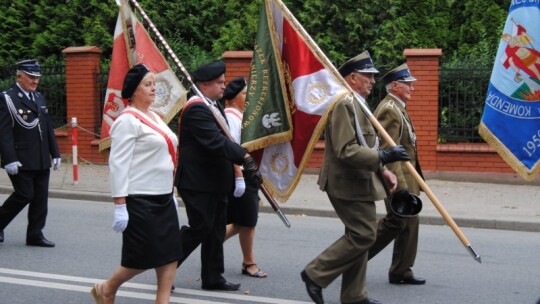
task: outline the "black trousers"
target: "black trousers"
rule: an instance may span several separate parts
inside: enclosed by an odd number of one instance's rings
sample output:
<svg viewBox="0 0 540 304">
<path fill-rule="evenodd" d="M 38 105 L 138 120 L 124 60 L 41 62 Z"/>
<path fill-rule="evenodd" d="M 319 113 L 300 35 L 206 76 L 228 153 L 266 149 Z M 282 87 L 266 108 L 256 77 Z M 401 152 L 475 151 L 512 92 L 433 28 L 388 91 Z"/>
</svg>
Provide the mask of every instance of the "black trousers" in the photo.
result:
<svg viewBox="0 0 540 304">
<path fill-rule="evenodd" d="M 183 258 L 179 262 L 180 265 L 201 243 L 201 279 L 203 287 L 212 287 L 226 282 L 222 275 L 224 271 L 224 265 L 223 244 L 225 235 L 226 223 L 227 193 L 220 194 L 186 190 L 180 188 L 179 193 L 185 205 L 189 226 L 182 226 L 180 236 L 183 253 Z"/>
<path fill-rule="evenodd" d="M 0 208 L 0 230 L 4 230 L 7 226 L 27 204 L 29 204 L 28 213 L 28 223 L 26 236 L 27 240 L 34 240 L 43 237 L 42 231 L 45 225 L 48 209 L 48 194 L 50 169 L 42 170 L 28 171 L 20 170 L 18 174 L 9 176 L 15 191 L 8 197 Z"/>
</svg>

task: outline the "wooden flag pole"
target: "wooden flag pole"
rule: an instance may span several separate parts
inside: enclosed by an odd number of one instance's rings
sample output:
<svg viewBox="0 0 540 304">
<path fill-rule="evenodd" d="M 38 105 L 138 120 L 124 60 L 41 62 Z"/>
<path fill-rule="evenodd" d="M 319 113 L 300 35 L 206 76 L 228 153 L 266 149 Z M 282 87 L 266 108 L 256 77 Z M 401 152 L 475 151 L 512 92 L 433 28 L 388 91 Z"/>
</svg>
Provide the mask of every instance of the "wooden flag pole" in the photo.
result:
<svg viewBox="0 0 540 304">
<path fill-rule="evenodd" d="M 285 16 L 294 23 L 293 26 L 296 27 L 307 43 L 312 49 L 314 53 L 323 64 L 344 87 L 346 87 L 359 103 L 364 113 L 369 119 L 384 141 L 388 143 L 392 147 L 397 145 L 393 140 L 371 112 L 367 104 L 364 100 L 359 100 L 357 96 L 330 61 L 322 51 L 288 9 L 282 2 L 281 0 L 266 0 L 268 1 L 272 1 L 281 8 Z M 419 184 L 422 189 L 445 220 L 468 251 L 477 262 L 481 263 L 481 258 L 472 247 L 469 241 L 443 206 L 419 174 L 411 163 L 408 161 L 404 163 L 406 167 Z"/>
<path fill-rule="evenodd" d="M 157 37 L 177 66 L 191 85 L 191 87 L 194 91 L 197 96 L 207 103 L 209 103 L 207 99 L 197 87 L 192 79 L 190 74 L 181 62 L 163 37 L 157 29 L 153 23 L 139 4 L 136 0 L 129 0 L 137 9 L 148 24 L 150 28 Z M 278 204 L 268 191 L 264 185 L 261 185 L 260 189 L 269 202 L 271 206 L 288 229 L 292 226 L 281 209 Z M 228 130 L 228 127 L 223 125 L 220 119 L 215 119 L 220 128 L 230 140 L 233 140 Z"/>
</svg>

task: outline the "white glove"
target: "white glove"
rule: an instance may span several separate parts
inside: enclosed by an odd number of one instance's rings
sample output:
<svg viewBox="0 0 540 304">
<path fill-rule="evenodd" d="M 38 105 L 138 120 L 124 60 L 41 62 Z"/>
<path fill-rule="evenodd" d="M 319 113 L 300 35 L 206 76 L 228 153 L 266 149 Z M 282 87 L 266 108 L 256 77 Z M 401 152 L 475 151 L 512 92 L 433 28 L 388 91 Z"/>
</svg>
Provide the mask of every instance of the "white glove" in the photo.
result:
<svg viewBox="0 0 540 304">
<path fill-rule="evenodd" d="M 18 167 L 21 167 L 22 165 L 21 163 L 17 161 L 18 162 L 13 162 L 6 165 L 5 164 L 5 169 L 9 175 L 14 175 L 18 174 Z"/>
<path fill-rule="evenodd" d="M 53 170 L 57 170 L 60 169 L 61 163 L 61 158 L 54 158 L 53 161 Z"/>
<path fill-rule="evenodd" d="M 178 200 L 176 198 L 176 194 L 175 196 L 173 191 L 173 195 L 174 203 L 176 206 L 176 217 L 178 220 L 178 225 L 180 225 L 180 214 L 178 214 Z"/>
<path fill-rule="evenodd" d="M 245 182 L 243 177 L 239 177 L 235 178 L 235 187 L 233 195 L 235 197 L 240 197 L 244 194 L 246 187 Z"/>
<path fill-rule="evenodd" d="M 122 204 L 120 205 L 115 205 L 114 218 L 112 227 L 115 232 L 123 232 L 126 228 L 128 224 L 129 217 L 127 209 L 126 204 Z"/>
<path fill-rule="evenodd" d="M 173 192 L 173 199 L 177 210 L 179 207 L 179 205 L 175 194 Z"/>
</svg>

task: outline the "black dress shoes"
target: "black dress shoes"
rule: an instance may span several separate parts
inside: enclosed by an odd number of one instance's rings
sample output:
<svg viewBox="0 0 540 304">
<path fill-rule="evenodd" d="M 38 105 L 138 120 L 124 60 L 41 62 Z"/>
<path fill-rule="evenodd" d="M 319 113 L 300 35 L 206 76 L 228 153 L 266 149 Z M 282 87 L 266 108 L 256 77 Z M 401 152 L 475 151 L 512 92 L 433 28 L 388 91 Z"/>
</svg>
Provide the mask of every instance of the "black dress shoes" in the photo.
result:
<svg viewBox="0 0 540 304">
<path fill-rule="evenodd" d="M 396 277 L 390 276 L 389 279 L 390 284 L 403 284 L 418 285 L 422 285 L 426 283 L 426 280 L 422 278 L 412 276 L 410 277 Z"/>
<path fill-rule="evenodd" d="M 241 285 L 242 284 L 236 284 L 228 282 L 225 282 L 221 284 L 207 286 L 203 285 L 202 288 L 202 289 L 207 290 L 212 290 L 231 291 L 235 291 L 239 289 Z"/>
<path fill-rule="evenodd" d="M 4 241 L 4 231 L 2 230 L 0 230 L 0 243 L 3 243 Z"/>
<path fill-rule="evenodd" d="M 324 304 L 324 302 L 322 294 L 322 288 L 309 278 L 305 271 L 302 271 L 301 274 L 302 281 L 306 282 L 305 283 L 307 292 L 311 299 L 317 304 Z"/>
<path fill-rule="evenodd" d="M 47 247 L 52 248 L 50 247 L 55 247 L 55 243 L 48 240 L 44 237 L 40 237 L 42 238 L 34 239 L 27 239 L 26 244 L 28 246 Z"/>
</svg>

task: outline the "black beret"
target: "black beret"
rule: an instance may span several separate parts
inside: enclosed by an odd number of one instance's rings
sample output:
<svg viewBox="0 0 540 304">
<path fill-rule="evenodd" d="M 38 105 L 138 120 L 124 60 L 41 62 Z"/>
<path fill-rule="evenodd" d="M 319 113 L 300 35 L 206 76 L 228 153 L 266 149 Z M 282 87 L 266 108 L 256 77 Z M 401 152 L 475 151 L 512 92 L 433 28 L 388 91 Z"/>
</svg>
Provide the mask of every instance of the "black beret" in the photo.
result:
<svg viewBox="0 0 540 304">
<path fill-rule="evenodd" d="M 225 73 L 226 67 L 225 63 L 222 61 L 216 61 L 200 66 L 196 71 L 192 72 L 192 76 L 195 81 L 202 82 L 210 81 L 215 79 L 219 77 Z"/>
<path fill-rule="evenodd" d="M 39 77 L 41 74 L 40 66 L 37 60 L 35 59 L 27 59 L 29 60 L 24 60 L 17 63 L 17 70 L 25 72 L 25 73 L 30 75 Z"/>
<path fill-rule="evenodd" d="M 245 78 L 242 76 L 236 78 L 229 82 L 225 89 L 223 97 L 224 100 L 231 100 L 237 96 L 246 86 L 247 84 Z"/>
<path fill-rule="evenodd" d="M 368 73 L 380 73 L 374 66 L 373 60 L 372 60 L 368 51 L 364 51 L 364 52 L 350 59 L 346 62 L 338 69 L 343 78 L 345 77 L 353 72 Z"/>
<path fill-rule="evenodd" d="M 143 64 L 137 64 L 130 69 L 127 73 L 124 79 L 123 86 L 121 94 L 123 99 L 127 99 L 131 98 L 137 87 L 144 77 L 150 70 Z"/>
</svg>

